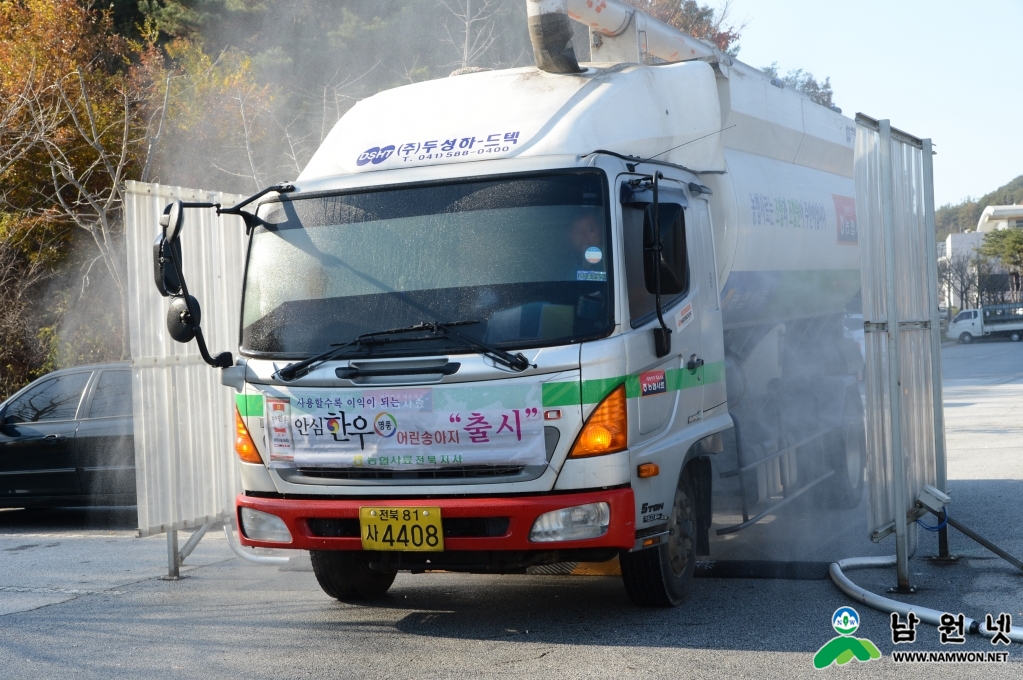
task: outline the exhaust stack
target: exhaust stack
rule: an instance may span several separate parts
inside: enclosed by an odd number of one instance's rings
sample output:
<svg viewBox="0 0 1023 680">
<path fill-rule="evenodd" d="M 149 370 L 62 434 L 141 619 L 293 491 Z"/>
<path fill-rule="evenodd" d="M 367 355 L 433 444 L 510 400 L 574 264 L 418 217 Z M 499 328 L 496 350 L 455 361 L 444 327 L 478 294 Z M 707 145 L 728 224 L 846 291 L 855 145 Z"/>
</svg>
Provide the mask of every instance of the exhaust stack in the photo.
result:
<svg viewBox="0 0 1023 680">
<path fill-rule="evenodd" d="M 539 69 L 552 73 L 565 74 L 581 72 L 572 43 L 573 30 L 569 19 L 566 0 L 527 0 L 528 29 L 536 63 Z"/>
<path fill-rule="evenodd" d="M 527 0 L 527 12 L 530 36 L 537 65 L 542 70 L 553 73 L 581 73 L 571 41 L 572 31 L 569 18 L 589 27 L 594 61 L 642 62 L 648 56 L 667 62 L 676 62 L 700 59 L 714 61 L 726 67 L 732 64 L 732 59 L 713 46 L 655 19 L 620 0 Z"/>
</svg>

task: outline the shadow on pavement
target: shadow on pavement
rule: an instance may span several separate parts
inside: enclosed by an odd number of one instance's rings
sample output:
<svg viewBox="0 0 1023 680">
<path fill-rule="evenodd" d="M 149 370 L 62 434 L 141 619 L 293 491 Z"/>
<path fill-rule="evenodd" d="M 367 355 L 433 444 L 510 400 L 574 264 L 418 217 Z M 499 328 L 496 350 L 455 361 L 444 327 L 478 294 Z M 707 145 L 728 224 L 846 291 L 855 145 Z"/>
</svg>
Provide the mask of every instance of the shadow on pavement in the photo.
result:
<svg viewBox="0 0 1023 680">
<path fill-rule="evenodd" d="M 23 531 L 44 532 L 48 530 L 56 531 L 79 530 L 137 530 L 137 506 L 92 506 L 82 507 L 35 509 L 0 509 L 0 534 Z"/>
</svg>

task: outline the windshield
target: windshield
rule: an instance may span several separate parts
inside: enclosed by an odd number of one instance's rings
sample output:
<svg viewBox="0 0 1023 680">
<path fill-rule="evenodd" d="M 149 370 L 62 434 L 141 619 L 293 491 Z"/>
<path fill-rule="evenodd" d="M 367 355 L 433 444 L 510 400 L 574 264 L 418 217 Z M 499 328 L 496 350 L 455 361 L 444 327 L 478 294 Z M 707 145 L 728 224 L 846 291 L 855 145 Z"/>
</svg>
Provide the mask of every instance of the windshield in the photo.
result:
<svg viewBox="0 0 1023 680">
<path fill-rule="evenodd" d="M 554 175 L 400 188 L 263 203 L 250 243 L 243 300 L 242 351 L 252 355 L 304 357 L 366 333 L 427 322 L 479 321 L 458 329 L 464 335 L 506 349 L 564 344 L 607 335 L 612 329 L 610 240 L 604 175 L 590 170 Z M 440 339 L 389 346 L 388 351 L 434 353 L 459 347 L 450 340 Z"/>
</svg>

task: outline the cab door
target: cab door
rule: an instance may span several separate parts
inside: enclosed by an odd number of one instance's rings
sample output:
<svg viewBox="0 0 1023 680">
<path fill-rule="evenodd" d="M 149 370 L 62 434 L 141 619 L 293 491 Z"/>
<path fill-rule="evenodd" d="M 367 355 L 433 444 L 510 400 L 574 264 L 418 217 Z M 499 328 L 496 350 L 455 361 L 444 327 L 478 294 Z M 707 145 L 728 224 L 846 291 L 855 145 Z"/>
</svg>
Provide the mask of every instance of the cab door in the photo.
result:
<svg viewBox="0 0 1023 680">
<path fill-rule="evenodd" d="M 692 236 L 697 246 L 696 251 L 699 255 L 701 310 L 701 322 L 704 364 L 703 371 L 703 411 L 706 412 L 723 405 L 727 400 L 724 376 L 724 361 L 723 332 L 715 251 L 710 208 L 707 200 L 698 195 L 691 197 L 689 213 Z"/>
<path fill-rule="evenodd" d="M 644 264 L 644 214 L 653 194 L 635 195 L 621 207 L 626 295 L 630 328 L 625 335 L 627 373 L 632 386 L 628 397 L 636 397 L 635 413 L 638 426 L 638 437 L 634 438 L 634 445 L 655 438 L 664 432 L 674 417 L 681 427 L 699 419 L 703 406 L 702 372 L 698 367 L 703 352 L 701 328 L 700 280 L 692 261 L 699 256 L 699 245 L 691 228 L 686 194 L 678 183 L 661 180 L 659 202 L 667 214 L 674 210 L 669 206 L 680 206 L 680 210 L 675 211 L 677 232 L 685 245 L 682 266 L 686 274 L 682 292 L 671 295 L 662 295 L 662 315 L 671 332 L 671 351 L 665 356 L 657 358 L 652 331 L 660 326 L 656 313 L 654 295 L 647 286 Z"/>
</svg>

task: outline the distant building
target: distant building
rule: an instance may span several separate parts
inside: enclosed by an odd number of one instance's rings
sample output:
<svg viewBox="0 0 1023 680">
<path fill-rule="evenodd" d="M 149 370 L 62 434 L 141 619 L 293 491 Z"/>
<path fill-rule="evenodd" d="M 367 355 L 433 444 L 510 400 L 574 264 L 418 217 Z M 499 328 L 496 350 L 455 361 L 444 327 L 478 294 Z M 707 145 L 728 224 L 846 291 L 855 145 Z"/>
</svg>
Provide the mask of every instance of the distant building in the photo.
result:
<svg viewBox="0 0 1023 680">
<path fill-rule="evenodd" d="M 1012 228 L 1023 228 L 1023 205 L 1010 205 L 1008 206 L 989 206 L 985 208 L 978 222 L 977 232 L 985 233 Z"/>
<path fill-rule="evenodd" d="M 984 234 L 976 232 L 969 232 L 967 233 L 955 233 L 951 234 L 946 238 L 944 253 L 946 257 L 953 257 L 964 254 L 974 257 L 975 251 L 982 245 Z"/>
<path fill-rule="evenodd" d="M 1000 230 L 1015 228 L 1023 228 L 1023 205 L 1010 205 L 1008 206 L 989 206 L 985 208 L 978 222 L 976 231 L 950 234 L 944 244 L 938 244 L 937 253 L 939 262 L 945 261 L 947 267 L 951 262 L 959 262 L 953 269 L 963 268 L 963 258 L 975 259 L 977 250 L 983 243 L 985 234 Z M 1000 280 L 1007 277 L 1005 270 L 996 262 L 987 262 L 982 268 L 984 277 L 987 282 L 984 286 L 980 286 L 980 281 L 974 283 L 970 301 L 965 304 L 953 286 L 948 285 L 947 281 L 943 284 L 941 294 L 945 305 L 959 309 L 972 306 L 979 288 L 994 284 L 996 288 L 1001 285 Z M 980 276 L 975 265 L 971 267 L 972 276 L 976 279 Z"/>
<path fill-rule="evenodd" d="M 983 242 L 984 233 L 969 232 L 967 233 L 953 233 L 948 235 L 938 260 L 946 260 L 946 266 L 952 266 L 955 270 L 964 266 L 963 260 L 977 258 L 976 250 Z M 961 284 L 955 286 L 944 283 L 942 293 L 946 307 L 961 309 L 972 305 L 965 304 L 956 288 L 962 288 Z M 964 276 L 963 272 L 957 272 L 952 275 Z M 976 277 L 975 267 L 972 272 L 972 276 Z M 977 285 L 974 284 L 974 292 Z"/>
</svg>

